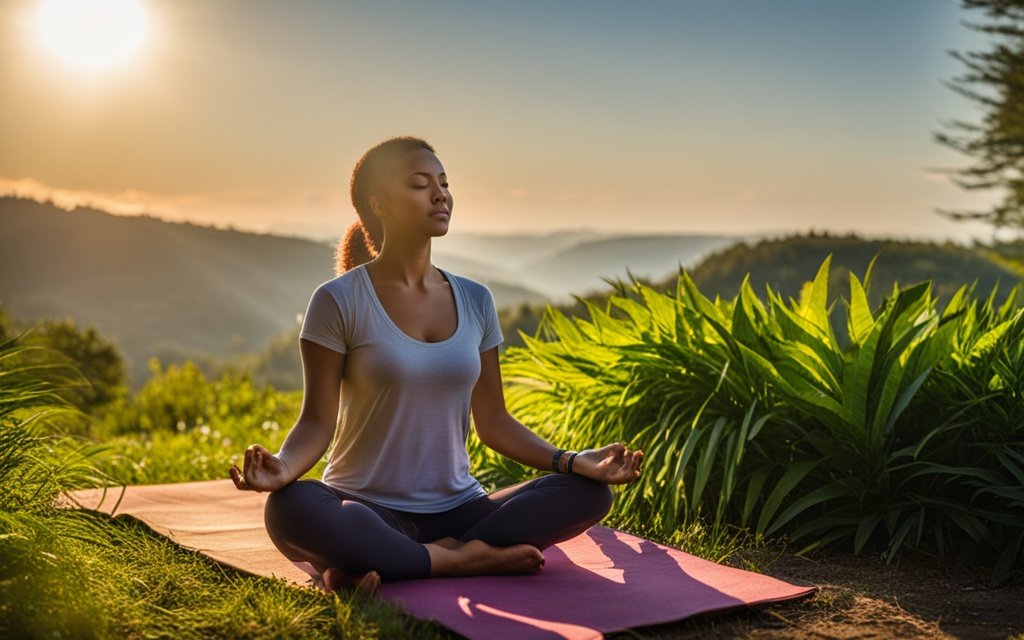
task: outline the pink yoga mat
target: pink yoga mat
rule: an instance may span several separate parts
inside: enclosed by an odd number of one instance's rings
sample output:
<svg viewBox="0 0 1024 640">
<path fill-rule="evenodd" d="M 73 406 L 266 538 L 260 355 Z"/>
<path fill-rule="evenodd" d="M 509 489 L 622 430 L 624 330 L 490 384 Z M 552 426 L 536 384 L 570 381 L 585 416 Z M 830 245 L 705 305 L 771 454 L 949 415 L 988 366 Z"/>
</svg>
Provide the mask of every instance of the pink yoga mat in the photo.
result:
<svg viewBox="0 0 1024 640">
<path fill-rule="evenodd" d="M 522 576 L 476 576 L 381 583 L 386 598 L 402 601 L 409 612 L 419 617 L 435 617 L 443 624 L 468 637 L 492 640 L 546 638 L 599 639 L 607 632 L 683 619 L 693 615 L 753 604 L 794 598 L 813 592 L 815 587 L 798 586 L 764 575 L 720 565 L 655 542 L 615 529 L 595 524 L 581 535 L 543 550 L 546 565 L 539 573 Z"/>
<path fill-rule="evenodd" d="M 595 525 L 576 537 L 545 549 L 545 567 L 536 574 L 432 578 L 382 583 L 382 598 L 402 605 L 413 616 L 432 619 L 472 640 L 601 639 L 604 633 L 683 619 L 698 614 L 800 597 L 813 592 L 817 587 L 794 585 L 772 577 L 713 563 L 685 552 L 616 529 Z M 157 485 L 141 485 L 109 489 L 105 498 L 94 488 L 69 493 L 73 501 L 66 504 L 137 518 L 185 547 L 195 549 L 214 559 L 258 575 L 283 578 L 304 587 L 313 584 L 309 565 L 291 562 L 277 551 L 265 532 L 262 509 L 268 494 L 237 490 L 230 479 Z"/>
</svg>

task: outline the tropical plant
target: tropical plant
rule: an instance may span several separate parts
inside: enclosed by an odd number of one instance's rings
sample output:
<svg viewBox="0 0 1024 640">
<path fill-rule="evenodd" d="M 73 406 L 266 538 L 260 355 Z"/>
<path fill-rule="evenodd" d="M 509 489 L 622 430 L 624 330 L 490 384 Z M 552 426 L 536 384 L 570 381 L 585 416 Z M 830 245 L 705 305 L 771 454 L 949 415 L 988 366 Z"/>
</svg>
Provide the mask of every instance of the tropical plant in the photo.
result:
<svg viewBox="0 0 1024 640">
<path fill-rule="evenodd" d="M 605 308 L 586 302 L 591 319 L 571 318 L 550 307 L 535 336 L 522 336 L 525 347 L 509 347 L 502 362 L 509 408 L 518 418 L 564 446 L 582 448 L 619 440 L 645 451 L 646 474 L 618 490 L 614 512 L 618 517 L 671 531 L 704 523 L 713 531 L 739 526 L 764 535 L 782 534 L 809 547 L 844 543 L 858 553 L 868 546 L 882 549 L 890 561 L 907 544 L 932 553 L 952 553 L 994 566 L 994 579 L 1003 580 L 1024 556 L 1024 413 L 1021 409 L 1024 315 L 1015 290 L 999 308 L 993 304 L 995 289 L 983 303 L 973 298 L 973 285 L 963 285 L 940 313 L 929 281 L 892 289 L 875 310 L 867 303 L 873 259 L 862 281 L 851 272 L 844 320 L 849 342 L 842 346 L 836 339 L 828 293 L 829 255 L 796 299 L 784 300 L 767 285 L 765 300 L 758 298 L 746 278 L 734 299 L 706 298 L 682 268 L 674 292 L 662 293 L 635 280 L 628 287 L 619 281 Z"/>
</svg>

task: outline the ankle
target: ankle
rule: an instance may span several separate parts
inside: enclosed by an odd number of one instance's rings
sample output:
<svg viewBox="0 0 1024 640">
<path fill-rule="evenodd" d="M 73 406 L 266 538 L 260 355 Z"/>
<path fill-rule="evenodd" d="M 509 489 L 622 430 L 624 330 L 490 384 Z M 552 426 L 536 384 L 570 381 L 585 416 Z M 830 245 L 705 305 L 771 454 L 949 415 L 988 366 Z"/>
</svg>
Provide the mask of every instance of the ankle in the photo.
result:
<svg viewBox="0 0 1024 640">
<path fill-rule="evenodd" d="M 458 549 L 450 549 L 439 544 L 431 543 L 425 543 L 424 545 L 428 552 L 430 563 L 430 568 L 429 577 L 437 577 L 450 575 L 454 574 L 457 567 L 458 553 Z"/>
</svg>

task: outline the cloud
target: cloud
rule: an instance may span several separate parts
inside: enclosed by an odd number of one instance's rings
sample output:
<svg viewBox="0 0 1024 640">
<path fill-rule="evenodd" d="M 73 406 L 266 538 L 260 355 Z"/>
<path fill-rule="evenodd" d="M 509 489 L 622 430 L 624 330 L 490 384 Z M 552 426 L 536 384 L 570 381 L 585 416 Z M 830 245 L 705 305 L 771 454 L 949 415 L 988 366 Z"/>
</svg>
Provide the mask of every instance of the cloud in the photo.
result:
<svg viewBox="0 0 1024 640">
<path fill-rule="evenodd" d="M 266 234 L 276 227 L 289 227 L 288 234 L 308 228 L 310 237 L 322 237 L 330 233 L 336 233 L 339 226 L 347 225 L 354 216 L 347 193 L 314 191 L 304 188 L 277 190 L 270 186 L 249 187 L 212 193 L 165 194 L 129 188 L 117 191 L 78 190 L 55 187 L 33 178 L 14 179 L 0 176 L 0 194 L 31 198 L 41 202 L 48 200 L 58 207 L 70 211 L 77 207 L 90 207 L 118 215 L 132 216 L 146 214 L 169 221 L 188 222 L 221 228 L 230 227 Z"/>
<path fill-rule="evenodd" d="M 136 215 L 153 212 L 155 205 L 167 203 L 169 200 L 181 205 L 195 204 L 196 198 L 192 196 L 171 196 L 149 193 L 133 189 L 128 189 L 117 192 L 101 192 L 90 190 L 79 190 L 54 187 L 32 178 L 13 179 L 0 177 L 0 194 L 32 198 L 39 201 L 50 200 L 54 205 L 67 210 L 71 210 L 78 206 L 95 208 L 121 215 Z"/>
<path fill-rule="evenodd" d="M 48 200 L 58 207 L 70 211 L 78 207 L 90 207 L 116 215 L 134 216 L 146 214 L 167 220 L 188 221 L 203 223 L 232 222 L 225 203 L 226 199 L 218 194 L 170 194 L 151 192 L 131 188 L 118 191 L 102 191 L 83 189 L 71 189 L 52 186 L 33 178 L 12 179 L 0 176 L 0 194 L 31 198 L 41 202 Z"/>
</svg>

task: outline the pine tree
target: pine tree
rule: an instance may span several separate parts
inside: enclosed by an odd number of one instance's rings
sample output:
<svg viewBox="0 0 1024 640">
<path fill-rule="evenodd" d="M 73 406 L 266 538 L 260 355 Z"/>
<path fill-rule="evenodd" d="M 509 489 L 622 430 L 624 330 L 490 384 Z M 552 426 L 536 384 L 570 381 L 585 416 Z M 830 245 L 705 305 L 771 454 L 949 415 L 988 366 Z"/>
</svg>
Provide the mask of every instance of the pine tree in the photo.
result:
<svg viewBox="0 0 1024 640">
<path fill-rule="evenodd" d="M 958 120 L 946 121 L 947 126 L 963 135 L 934 133 L 935 140 L 975 158 L 974 166 L 944 172 L 952 174 L 954 183 L 968 190 L 999 188 L 1006 189 L 1003 200 L 988 211 L 960 211 L 936 209 L 938 213 L 955 220 L 980 220 L 993 225 L 993 238 L 1000 229 L 1024 230 L 1024 102 L 1024 0 L 962 0 L 962 8 L 969 10 L 981 10 L 989 21 L 983 24 L 964 22 L 966 26 L 994 36 L 992 50 L 964 55 L 955 50 L 948 53 L 968 67 L 968 73 L 943 84 L 980 105 L 984 113 L 981 125 Z M 993 91 L 987 95 L 972 89 L 971 85 L 988 85 Z"/>
</svg>

